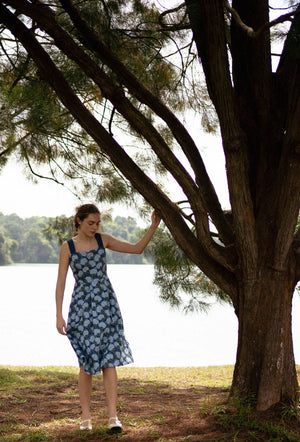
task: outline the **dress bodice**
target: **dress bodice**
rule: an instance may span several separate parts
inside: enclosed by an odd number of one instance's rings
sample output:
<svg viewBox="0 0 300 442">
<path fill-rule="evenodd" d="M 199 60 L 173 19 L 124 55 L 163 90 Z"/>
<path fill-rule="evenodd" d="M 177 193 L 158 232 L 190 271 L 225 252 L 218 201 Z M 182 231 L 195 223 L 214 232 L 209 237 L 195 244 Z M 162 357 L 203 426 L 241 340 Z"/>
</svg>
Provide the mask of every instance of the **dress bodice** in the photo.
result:
<svg viewBox="0 0 300 442">
<path fill-rule="evenodd" d="M 101 236 L 98 232 L 95 236 L 98 243 L 98 247 L 89 251 L 77 252 L 76 251 L 74 243 L 72 239 L 67 240 L 70 250 L 71 254 L 70 261 L 70 266 L 73 272 L 76 282 L 80 281 L 84 282 L 91 283 L 93 279 L 103 279 L 103 277 L 106 277 L 106 256 L 105 251 L 102 240 Z"/>
</svg>

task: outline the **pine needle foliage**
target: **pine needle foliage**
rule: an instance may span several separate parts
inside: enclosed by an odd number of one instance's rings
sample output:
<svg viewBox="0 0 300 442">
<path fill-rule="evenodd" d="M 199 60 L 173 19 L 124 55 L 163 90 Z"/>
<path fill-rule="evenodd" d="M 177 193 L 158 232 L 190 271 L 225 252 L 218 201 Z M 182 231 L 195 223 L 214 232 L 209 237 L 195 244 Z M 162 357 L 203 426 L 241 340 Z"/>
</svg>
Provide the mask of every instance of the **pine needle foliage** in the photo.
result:
<svg viewBox="0 0 300 442">
<path fill-rule="evenodd" d="M 189 313 L 205 311 L 209 309 L 212 297 L 221 302 L 225 302 L 231 304 L 230 298 L 208 278 L 192 263 L 178 246 L 171 235 L 166 228 L 160 228 L 157 232 L 152 242 L 147 251 L 154 261 L 155 273 L 154 282 L 160 289 L 160 298 L 163 302 L 167 303 L 173 308 L 181 310 L 185 313 Z"/>
</svg>

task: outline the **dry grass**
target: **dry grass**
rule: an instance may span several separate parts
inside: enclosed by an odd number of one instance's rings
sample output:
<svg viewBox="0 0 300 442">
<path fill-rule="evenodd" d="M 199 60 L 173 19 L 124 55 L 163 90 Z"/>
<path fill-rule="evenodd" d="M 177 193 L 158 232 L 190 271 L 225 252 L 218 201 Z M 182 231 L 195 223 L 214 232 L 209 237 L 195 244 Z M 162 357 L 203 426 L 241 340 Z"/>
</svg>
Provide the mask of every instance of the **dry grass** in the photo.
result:
<svg viewBox="0 0 300 442">
<path fill-rule="evenodd" d="M 118 436 L 109 434 L 106 427 L 106 408 L 101 376 L 95 377 L 93 387 L 92 404 L 93 432 L 80 432 L 78 428 L 80 412 L 77 389 L 77 369 L 72 367 L 0 367 L 0 441 L 95 441 L 119 439 L 125 441 L 199 441 L 238 440 L 242 441 L 261 440 L 300 440 L 299 426 L 293 421 L 279 421 L 270 415 L 263 421 L 253 414 L 245 404 L 227 404 L 233 370 L 232 366 L 214 367 L 168 368 L 138 368 L 126 367 L 118 369 L 119 377 L 119 415 L 124 425 L 124 432 Z"/>
</svg>

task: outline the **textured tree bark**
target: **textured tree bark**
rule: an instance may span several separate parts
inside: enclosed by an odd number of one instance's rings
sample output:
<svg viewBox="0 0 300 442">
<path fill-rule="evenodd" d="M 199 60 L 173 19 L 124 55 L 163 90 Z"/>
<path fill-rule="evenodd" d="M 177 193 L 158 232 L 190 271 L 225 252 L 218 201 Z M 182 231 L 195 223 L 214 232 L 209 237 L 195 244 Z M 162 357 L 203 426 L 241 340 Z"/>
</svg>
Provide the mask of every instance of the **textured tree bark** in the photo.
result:
<svg viewBox="0 0 300 442">
<path fill-rule="evenodd" d="M 295 148 L 299 140 L 296 129 L 290 131 L 291 142 L 283 129 L 284 124 L 291 125 L 297 114 L 299 120 L 299 84 L 294 83 L 294 77 L 299 79 L 297 64 L 293 58 L 289 58 L 289 74 L 293 78 L 289 85 L 295 93 L 289 100 L 295 111 L 288 113 L 283 100 L 276 102 L 283 86 L 279 82 L 272 85 L 270 38 L 268 32 L 253 40 L 233 21 L 231 31 L 232 80 L 229 76 L 223 6 L 220 0 L 185 0 L 195 41 L 205 74 L 209 93 L 219 117 L 225 155 L 235 237 L 235 246 L 238 258 L 235 274 L 238 284 L 238 295 L 234 303 L 239 322 L 238 350 L 231 393 L 255 398 L 258 410 L 265 410 L 282 401 L 289 403 L 297 401 L 298 387 L 293 350 L 291 323 L 292 298 L 296 283 L 295 256 L 292 251 L 293 231 L 299 208 L 299 163 L 296 159 Z M 234 0 L 233 5 L 247 25 L 257 29 L 268 22 L 268 2 L 260 0 Z M 290 161 L 286 161 L 285 149 Z"/>
<path fill-rule="evenodd" d="M 238 350 L 231 391 L 232 395 L 236 394 L 247 397 L 252 396 L 256 399 L 257 409 L 263 411 L 280 402 L 295 403 L 298 397 L 297 392 L 298 386 L 293 349 L 291 316 L 292 300 L 294 288 L 291 284 L 289 275 L 263 266 L 259 272 L 257 279 L 242 282 L 240 287 L 239 304 L 237 314 L 239 321 Z"/>
</svg>

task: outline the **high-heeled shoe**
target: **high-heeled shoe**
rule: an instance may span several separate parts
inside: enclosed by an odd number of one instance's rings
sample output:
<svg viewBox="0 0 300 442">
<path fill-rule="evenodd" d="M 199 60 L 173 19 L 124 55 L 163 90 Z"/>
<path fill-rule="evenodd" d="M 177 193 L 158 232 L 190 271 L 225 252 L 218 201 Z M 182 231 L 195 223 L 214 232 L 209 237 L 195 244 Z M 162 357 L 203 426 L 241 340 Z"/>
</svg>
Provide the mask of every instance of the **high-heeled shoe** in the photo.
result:
<svg viewBox="0 0 300 442">
<path fill-rule="evenodd" d="M 80 430 L 92 430 L 92 428 L 91 419 L 85 419 L 87 420 L 82 420 L 80 424 Z"/>
<path fill-rule="evenodd" d="M 117 416 L 115 417 L 113 417 L 109 418 L 108 425 L 109 430 L 114 433 L 118 433 L 122 432 L 122 425 Z"/>
</svg>

